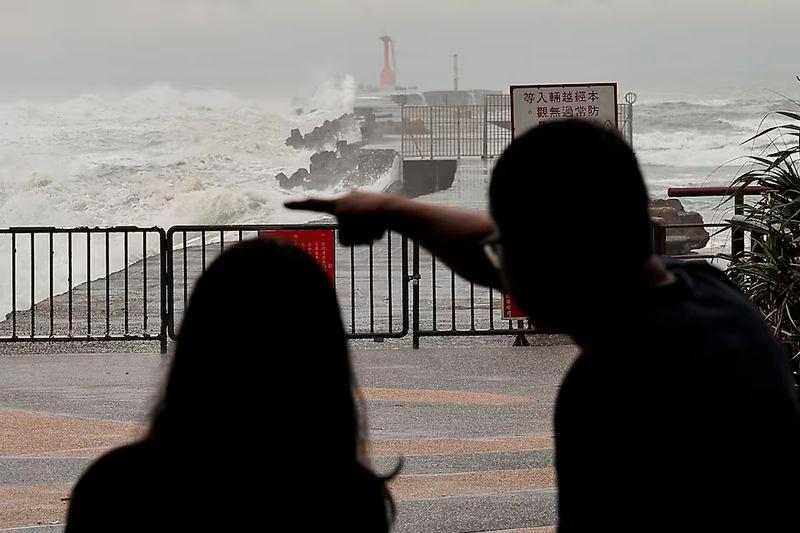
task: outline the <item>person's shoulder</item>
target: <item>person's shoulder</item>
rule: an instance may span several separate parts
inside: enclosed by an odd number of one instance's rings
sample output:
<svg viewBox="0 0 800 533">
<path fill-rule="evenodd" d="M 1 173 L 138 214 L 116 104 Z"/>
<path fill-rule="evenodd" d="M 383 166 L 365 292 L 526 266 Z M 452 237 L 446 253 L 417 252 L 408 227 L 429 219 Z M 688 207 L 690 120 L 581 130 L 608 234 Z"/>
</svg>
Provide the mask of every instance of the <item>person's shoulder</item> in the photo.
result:
<svg viewBox="0 0 800 533">
<path fill-rule="evenodd" d="M 682 311 L 685 319 L 693 321 L 696 326 L 707 328 L 713 326 L 719 328 L 716 332 L 718 336 L 724 334 L 729 338 L 735 338 L 744 345 L 752 346 L 758 344 L 765 349 L 769 344 L 773 350 L 782 351 L 779 344 L 765 322 L 762 312 L 733 282 L 724 271 L 704 262 L 686 262 L 670 260 L 664 262 L 670 271 L 677 275 L 689 298 L 683 300 L 685 306 Z"/>
<path fill-rule="evenodd" d="M 704 261 L 684 261 L 668 258 L 661 258 L 668 270 L 675 272 L 681 272 L 694 279 L 699 279 L 723 286 L 738 292 L 738 289 L 723 271 L 715 267 Z"/>
<path fill-rule="evenodd" d="M 118 520 L 120 510 L 130 503 L 131 498 L 141 495 L 143 490 L 147 490 L 148 478 L 147 472 L 150 452 L 147 445 L 143 443 L 135 443 L 112 450 L 101 457 L 91 465 L 81 477 L 72 492 L 65 533 L 76 531 L 103 531 L 109 524 Z"/>
<path fill-rule="evenodd" d="M 716 373 L 727 373 L 751 380 L 757 375 L 770 375 L 772 384 L 779 383 L 782 388 L 790 387 L 790 376 L 786 360 L 786 352 L 767 323 L 762 312 L 728 277 L 725 272 L 707 264 L 689 263 L 674 263 L 667 266 L 674 272 L 680 272 L 692 286 L 693 299 L 684 317 L 693 322 L 695 346 L 702 346 L 702 350 L 691 352 L 693 356 L 700 354 L 705 359 L 713 358 L 725 364 L 713 364 Z"/>
<path fill-rule="evenodd" d="M 757 309 L 733 282 L 724 271 L 703 261 L 688 261 L 666 260 L 665 264 L 670 272 L 679 276 L 690 291 L 695 301 L 709 304 L 720 305 L 730 309 L 735 309 L 752 319 L 757 318 L 758 322 L 762 321 L 761 316 Z"/>
<path fill-rule="evenodd" d="M 122 485 L 129 486 L 135 483 L 135 478 L 140 477 L 146 469 L 150 452 L 148 446 L 144 443 L 135 443 L 114 449 L 102 456 L 90 466 L 80 479 L 73 492 L 73 498 L 81 496 L 88 492 L 102 494 L 104 490 L 110 486 Z"/>
<path fill-rule="evenodd" d="M 92 465 L 92 469 L 100 471 L 138 468 L 139 464 L 146 460 L 151 453 L 150 448 L 145 442 L 137 442 L 113 449 L 102 456 Z"/>
</svg>

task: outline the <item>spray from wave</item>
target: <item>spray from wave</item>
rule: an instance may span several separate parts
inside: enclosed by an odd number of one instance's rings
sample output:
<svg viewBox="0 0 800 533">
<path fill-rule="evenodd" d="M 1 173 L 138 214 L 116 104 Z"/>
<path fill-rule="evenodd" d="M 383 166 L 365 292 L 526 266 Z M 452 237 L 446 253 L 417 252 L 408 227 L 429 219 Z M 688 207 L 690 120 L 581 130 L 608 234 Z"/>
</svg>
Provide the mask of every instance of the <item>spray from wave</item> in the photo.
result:
<svg viewBox="0 0 800 533">
<path fill-rule="evenodd" d="M 182 91 L 161 83 L 118 99 L 90 95 L 57 104 L 0 103 L 0 119 L 5 126 L 0 133 L 0 225 L 96 225 L 137 224 L 167 226 L 180 223 L 270 222 L 279 218 L 299 216 L 279 209 L 286 194 L 278 189 L 272 177 L 277 173 L 308 165 L 310 153 L 285 146 L 284 141 L 293 127 L 307 132 L 326 118 L 333 118 L 348 110 L 354 96 L 351 77 L 336 83 L 328 82 L 310 99 L 318 105 L 314 113 L 295 115 L 286 104 L 279 113 L 279 103 L 249 100 L 224 91 Z"/>
<path fill-rule="evenodd" d="M 101 226 L 130 225 L 167 227 L 179 224 L 306 223 L 312 215 L 282 209 L 286 197 L 303 192 L 279 190 L 274 175 L 308 166 L 311 152 L 285 146 L 285 140 L 293 127 L 305 132 L 352 109 L 357 84 L 350 75 L 343 79 L 324 83 L 308 100 L 308 112 L 297 115 L 286 102 L 247 99 L 230 92 L 215 90 L 181 90 L 166 84 L 156 84 L 120 97 L 86 95 L 62 102 L 48 103 L 21 101 L 0 104 L 0 226 Z M 0 314 L 11 310 L 9 260 L 0 262 Z M 25 286 L 32 267 L 25 263 L 31 243 L 19 238 L 17 274 L 19 286 Z M 46 296 L 48 273 L 36 267 L 36 301 Z M 11 257 L 10 240 L 0 240 L 0 258 Z M 74 279 L 83 279 L 87 267 L 79 261 L 74 265 Z M 30 294 L 17 294 L 17 309 L 30 306 Z M 47 242 L 35 242 L 37 258 L 48 256 Z M 67 289 L 66 275 L 56 274 L 56 291 Z M 124 257 L 111 257 L 112 271 L 124 267 Z M 57 262 L 65 260 L 66 250 L 56 247 Z M 76 258 L 86 257 L 78 240 L 74 254 Z M 127 262 L 141 259 L 142 251 L 132 253 Z M 152 241 L 146 253 L 154 253 L 159 245 Z M 92 265 L 92 272 L 105 271 L 98 265 Z"/>
</svg>

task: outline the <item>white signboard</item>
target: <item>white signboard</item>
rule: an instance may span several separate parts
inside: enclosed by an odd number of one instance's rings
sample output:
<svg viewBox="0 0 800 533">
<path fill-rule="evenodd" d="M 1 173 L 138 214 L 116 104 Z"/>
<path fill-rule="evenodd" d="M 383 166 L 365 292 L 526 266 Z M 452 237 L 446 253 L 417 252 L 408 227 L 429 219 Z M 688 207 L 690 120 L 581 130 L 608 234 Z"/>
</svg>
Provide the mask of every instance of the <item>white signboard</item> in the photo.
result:
<svg viewBox="0 0 800 533">
<path fill-rule="evenodd" d="M 596 121 L 610 128 L 617 128 L 617 83 L 599 83 L 598 84 L 562 85 L 519 85 L 511 86 L 512 137 L 515 138 L 538 125 L 548 121 L 566 119 L 580 119 Z"/>
</svg>

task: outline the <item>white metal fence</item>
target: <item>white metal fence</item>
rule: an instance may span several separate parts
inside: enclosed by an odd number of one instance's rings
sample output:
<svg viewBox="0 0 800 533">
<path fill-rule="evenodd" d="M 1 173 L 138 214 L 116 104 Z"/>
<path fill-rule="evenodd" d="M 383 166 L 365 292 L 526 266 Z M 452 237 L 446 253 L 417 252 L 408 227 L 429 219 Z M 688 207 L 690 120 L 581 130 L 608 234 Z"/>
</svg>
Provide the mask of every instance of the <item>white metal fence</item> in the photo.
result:
<svg viewBox="0 0 800 533">
<path fill-rule="evenodd" d="M 401 113 L 401 153 L 404 159 L 420 159 L 472 157 L 494 158 L 499 156 L 511 141 L 511 115 L 510 96 L 506 94 L 490 94 L 485 96 L 483 105 L 439 106 L 403 106 Z M 629 98 L 627 102 L 618 105 L 618 125 L 621 135 L 633 146 L 633 103 L 636 98 Z"/>
</svg>

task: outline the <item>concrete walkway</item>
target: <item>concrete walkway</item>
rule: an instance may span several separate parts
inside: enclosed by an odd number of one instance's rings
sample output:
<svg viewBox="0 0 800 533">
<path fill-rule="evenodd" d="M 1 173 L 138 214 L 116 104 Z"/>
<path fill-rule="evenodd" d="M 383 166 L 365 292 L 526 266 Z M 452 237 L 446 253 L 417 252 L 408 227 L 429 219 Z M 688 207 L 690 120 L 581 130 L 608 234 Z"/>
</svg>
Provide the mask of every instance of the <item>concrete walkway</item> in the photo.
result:
<svg viewBox="0 0 800 533">
<path fill-rule="evenodd" d="M 367 403 L 370 456 L 378 472 L 390 472 L 403 456 L 403 471 L 390 486 L 400 509 L 395 532 L 551 531 L 556 518 L 551 427 L 552 406 L 560 380 L 577 351 L 571 346 L 512 348 L 483 346 L 479 349 L 441 347 L 428 350 L 357 348 L 353 356 L 361 392 Z M 71 487 L 89 463 L 102 452 L 140 436 L 169 360 L 165 356 L 137 354 L 0 356 L 0 530 L 60 533 Z"/>
</svg>

